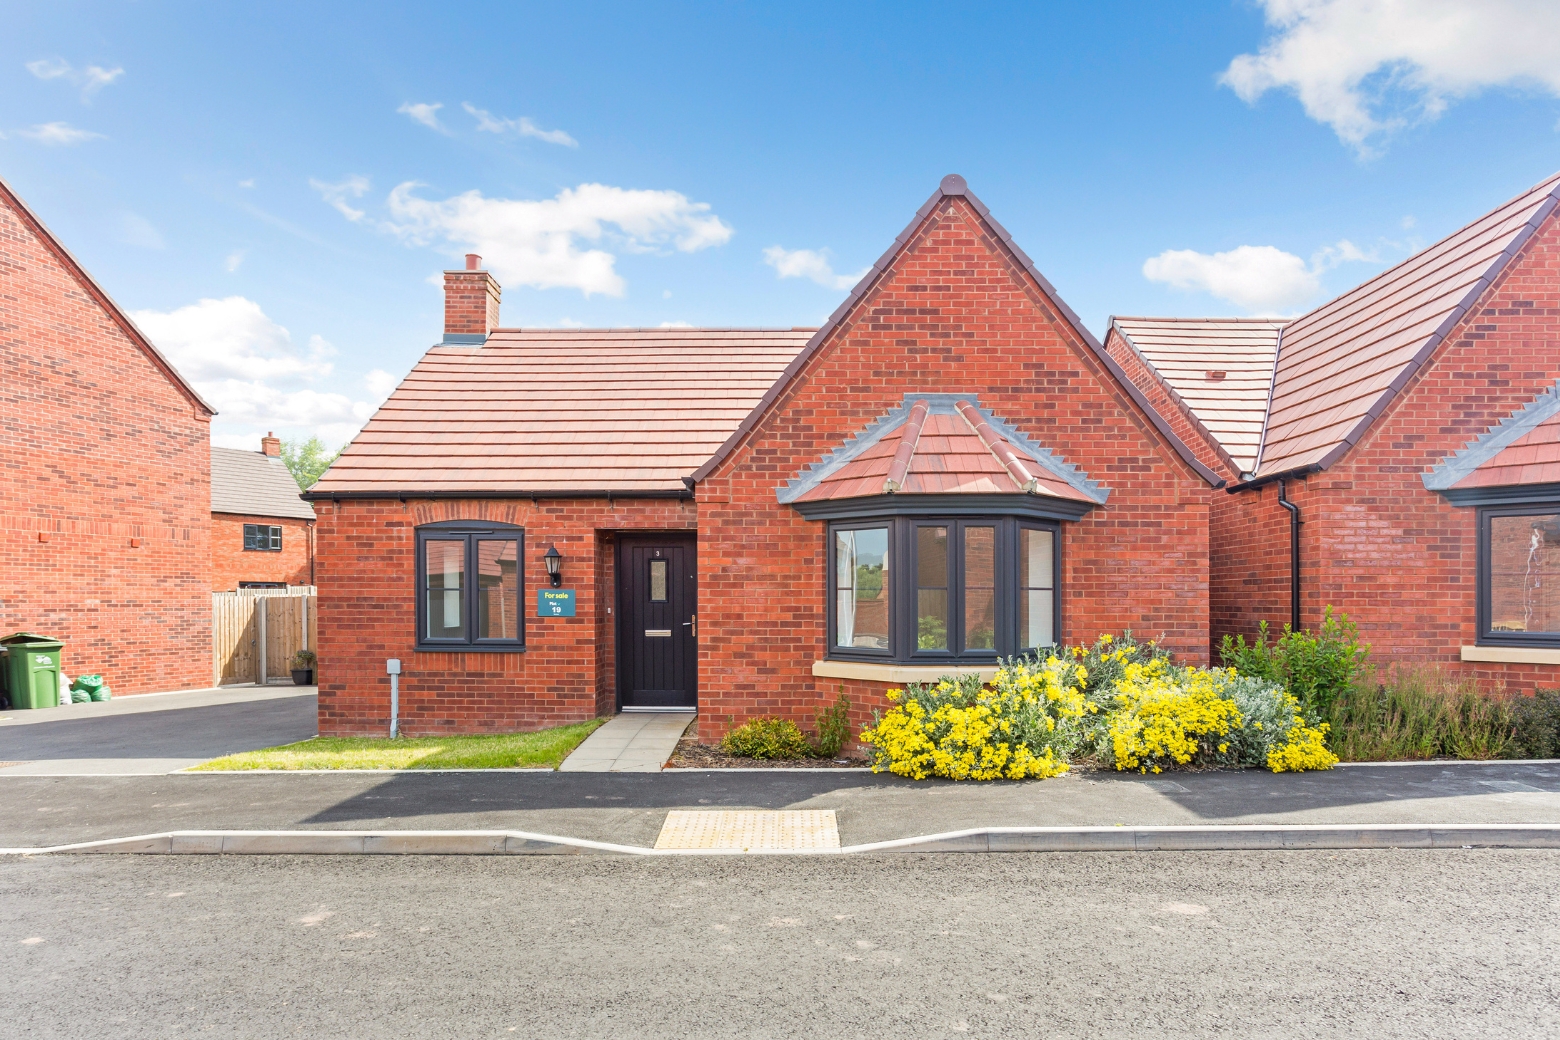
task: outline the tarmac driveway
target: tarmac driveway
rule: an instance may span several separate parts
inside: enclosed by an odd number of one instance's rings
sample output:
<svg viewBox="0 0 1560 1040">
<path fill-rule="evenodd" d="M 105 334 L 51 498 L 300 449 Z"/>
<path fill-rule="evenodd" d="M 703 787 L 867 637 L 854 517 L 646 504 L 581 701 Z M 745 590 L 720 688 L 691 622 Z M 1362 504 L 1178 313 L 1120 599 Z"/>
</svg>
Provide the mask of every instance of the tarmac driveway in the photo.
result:
<svg viewBox="0 0 1560 1040">
<path fill-rule="evenodd" d="M 167 773 L 226 754 L 284 744 L 313 737 L 317 732 L 316 687 L 238 687 L 125 697 L 101 703 L 0 713 L 0 775 L 115 775 Z"/>
</svg>

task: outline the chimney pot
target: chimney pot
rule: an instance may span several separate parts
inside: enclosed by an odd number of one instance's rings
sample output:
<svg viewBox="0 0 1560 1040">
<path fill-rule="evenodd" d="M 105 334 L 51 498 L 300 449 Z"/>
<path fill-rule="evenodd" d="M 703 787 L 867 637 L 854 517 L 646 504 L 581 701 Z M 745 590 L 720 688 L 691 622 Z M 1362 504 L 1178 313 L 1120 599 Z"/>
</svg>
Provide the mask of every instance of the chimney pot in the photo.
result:
<svg viewBox="0 0 1560 1040">
<path fill-rule="evenodd" d="M 267 456 L 274 457 L 279 457 L 281 453 L 281 443 L 279 439 L 275 437 L 274 432 L 268 432 L 266 436 L 262 438 L 261 447 L 262 453 Z"/>
<path fill-rule="evenodd" d="M 481 269 L 481 255 L 470 253 L 465 255 L 466 270 L 475 271 Z"/>
</svg>

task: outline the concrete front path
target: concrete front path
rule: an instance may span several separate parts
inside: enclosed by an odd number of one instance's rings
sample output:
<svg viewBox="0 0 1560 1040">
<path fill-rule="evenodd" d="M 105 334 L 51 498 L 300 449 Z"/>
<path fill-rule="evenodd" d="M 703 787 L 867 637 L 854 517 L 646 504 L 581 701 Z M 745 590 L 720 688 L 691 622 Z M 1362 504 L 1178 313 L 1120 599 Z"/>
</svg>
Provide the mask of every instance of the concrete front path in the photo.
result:
<svg viewBox="0 0 1560 1040">
<path fill-rule="evenodd" d="M 660 772 L 686 729 L 696 718 L 695 711 L 681 712 L 636 712 L 620 714 L 596 730 L 563 761 L 558 770 L 568 772 Z"/>
<path fill-rule="evenodd" d="M 164 774 L 223 755 L 294 742 L 317 734 L 316 687 L 246 685 L 210 689 L 119 697 L 105 702 L 49 708 L 0 712 L 0 776 Z"/>
</svg>

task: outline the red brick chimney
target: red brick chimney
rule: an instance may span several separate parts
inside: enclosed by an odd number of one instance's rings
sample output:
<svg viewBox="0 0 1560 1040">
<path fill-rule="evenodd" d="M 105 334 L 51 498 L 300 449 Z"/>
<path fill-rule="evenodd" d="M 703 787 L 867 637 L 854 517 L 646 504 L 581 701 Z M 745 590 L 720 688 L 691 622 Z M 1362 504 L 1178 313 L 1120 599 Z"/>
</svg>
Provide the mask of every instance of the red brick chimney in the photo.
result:
<svg viewBox="0 0 1560 1040">
<path fill-rule="evenodd" d="M 444 272 L 445 302 L 445 320 L 443 343 L 448 344 L 482 344 L 493 329 L 498 326 L 501 288 L 490 273 L 481 268 L 481 256 L 467 253 L 465 270 L 448 270 Z"/>
<path fill-rule="evenodd" d="M 279 438 L 275 437 L 274 432 L 268 432 L 266 436 L 261 439 L 261 450 L 264 455 L 278 458 L 281 454 L 281 443 Z"/>
</svg>

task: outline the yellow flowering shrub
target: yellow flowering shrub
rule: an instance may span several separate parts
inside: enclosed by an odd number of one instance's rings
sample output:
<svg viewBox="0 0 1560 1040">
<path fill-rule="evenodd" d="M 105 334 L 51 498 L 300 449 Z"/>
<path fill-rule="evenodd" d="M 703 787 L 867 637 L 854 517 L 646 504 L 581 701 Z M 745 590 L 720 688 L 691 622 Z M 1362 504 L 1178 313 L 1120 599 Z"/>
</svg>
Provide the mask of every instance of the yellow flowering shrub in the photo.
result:
<svg viewBox="0 0 1560 1040">
<path fill-rule="evenodd" d="M 1068 757 L 1079 741 L 1081 719 L 1098 708 L 1083 697 L 1084 669 L 1075 662 L 1050 655 L 1045 661 L 1029 658 L 1006 662 L 988 687 L 976 677 L 945 679 L 930 685 L 913 684 L 887 693 L 894 706 L 861 733 L 861 742 L 870 748 L 874 771 L 886 771 L 920 780 L 935 776 L 958 780 L 1026 779 L 1058 776 L 1068 769 Z"/>
<path fill-rule="evenodd" d="M 1232 669 L 1176 668 L 1161 658 L 1145 663 L 1128 663 L 1115 688 L 1116 709 L 1108 716 L 1108 729 L 1115 768 L 1158 773 L 1169 763 L 1186 765 L 1196 757 L 1229 752 L 1228 734 L 1242 723 L 1241 713 L 1233 701 L 1222 696 L 1221 680 L 1234 677 Z"/>
<path fill-rule="evenodd" d="M 1315 727 L 1306 726 L 1303 717 L 1296 715 L 1286 743 L 1272 748 L 1268 753 L 1267 764 L 1273 772 L 1329 769 L 1339 761 L 1338 757 L 1326 748 L 1325 739 L 1330 727 L 1324 722 Z"/>
</svg>

